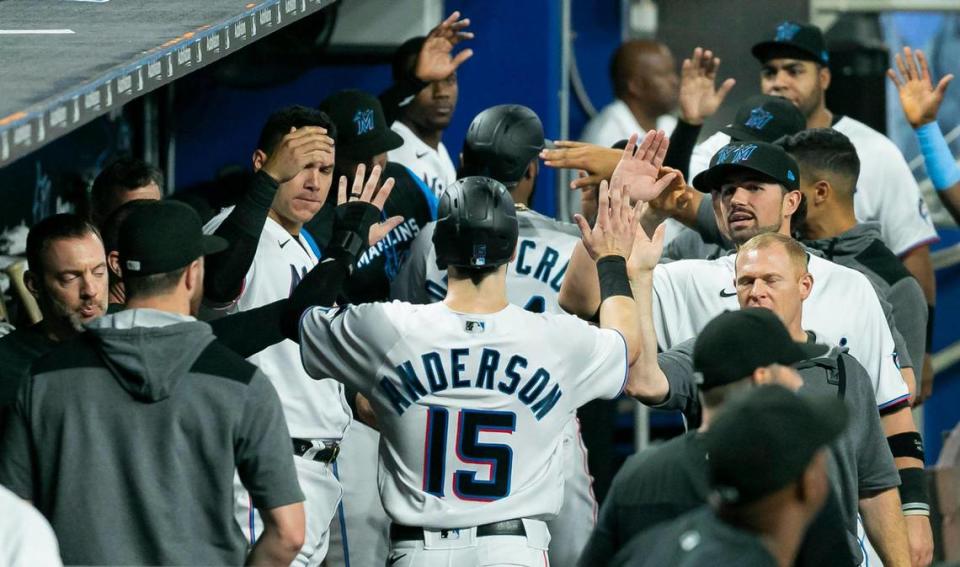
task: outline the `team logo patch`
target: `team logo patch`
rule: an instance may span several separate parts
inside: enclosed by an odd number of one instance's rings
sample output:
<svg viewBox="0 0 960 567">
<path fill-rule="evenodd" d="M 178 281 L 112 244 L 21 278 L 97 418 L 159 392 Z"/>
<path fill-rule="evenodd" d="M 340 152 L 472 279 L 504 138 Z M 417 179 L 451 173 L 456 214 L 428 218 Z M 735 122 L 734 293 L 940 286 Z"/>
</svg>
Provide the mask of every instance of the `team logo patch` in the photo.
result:
<svg viewBox="0 0 960 567">
<path fill-rule="evenodd" d="M 486 266 L 486 256 L 487 250 L 485 244 L 478 244 L 473 246 L 473 252 L 472 265 L 476 267 Z"/>
<path fill-rule="evenodd" d="M 465 323 L 465 331 L 469 333 L 477 334 L 481 333 L 485 331 L 485 322 L 477 320 L 466 320 Z"/>
<path fill-rule="evenodd" d="M 796 181 L 796 179 L 795 175 L 792 170 L 788 170 L 786 176 L 788 180 L 792 181 Z"/>
<path fill-rule="evenodd" d="M 744 123 L 746 127 L 757 130 L 761 130 L 774 118 L 773 114 L 761 107 L 757 107 L 752 109 L 748 120 Z"/>
<path fill-rule="evenodd" d="M 363 109 L 356 112 L 353 118 L 357 128 L 357 135 L 361 135 L 374 130 L 374 114 L 372 109 Z"/>
<path fill-rule="evenodd" d="M 141 271 L 141 262 L 134 260 L 128 260 L 125 262 L 127 270 L 134 271 Z"/>
<path fill-rule="evenodd" d="M 718 151 L 716 164 L 735 163 L 747 161 L 757 148 L 757 144 L 748 144 L 746 145 L 727 146 Z"/>
<path fill-rule="evenodd" d="M 792 22 L 783 22 L 777 27 L 775 41 L 791 41 L 801 29 L 800 25 Z"/>
</svg>

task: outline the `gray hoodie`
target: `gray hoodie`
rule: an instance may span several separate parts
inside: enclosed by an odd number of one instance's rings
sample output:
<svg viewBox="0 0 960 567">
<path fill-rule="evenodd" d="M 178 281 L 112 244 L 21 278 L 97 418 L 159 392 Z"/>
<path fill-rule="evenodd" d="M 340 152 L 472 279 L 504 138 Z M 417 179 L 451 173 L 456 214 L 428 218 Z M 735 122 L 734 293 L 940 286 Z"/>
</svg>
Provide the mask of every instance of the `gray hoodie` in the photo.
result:
<svg viewBox="0 0 960 567">
<path fill-rule="evenodd" d="M 0 482 L 22 497 L 31 499 L 50 521 L 58 537 L 65 564 L 242 564 L 247 553 L 246 541 L 233 516 L 233 477 L 237 471 L 258 509 L 268 509 L 303 501 L 293 463 L 291 442 L 275 390 L 260 371 L 215 341 L 209 326 L 186 316 L 141 308 L 106 316 L 89 325 L 86 332 L 36 362 L 30 383 L 21 391 L 8 430 L 0 443 Z"/>
</svg>

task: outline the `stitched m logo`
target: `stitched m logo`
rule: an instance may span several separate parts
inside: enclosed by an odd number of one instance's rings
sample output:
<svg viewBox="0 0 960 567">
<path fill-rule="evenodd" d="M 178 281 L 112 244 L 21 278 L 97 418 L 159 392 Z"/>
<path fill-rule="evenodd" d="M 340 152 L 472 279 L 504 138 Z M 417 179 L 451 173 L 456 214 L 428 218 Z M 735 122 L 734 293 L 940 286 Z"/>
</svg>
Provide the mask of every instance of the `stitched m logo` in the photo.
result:
<svg viewBox="0 0 960 567">
<path fill-rule="evenodd" d="M 750 145 L 728 146 L 723 148 L 718 152 L 716 164 L 732 163 L 736 163 L 748 160 L 752 154 L 759 147 L 755 144 L 748 144 Z"/>
<path fill-rule="evenodd" d="M 798 24 L 791 22 L 783 22 L 777 27 L 775 41 L 791 41 L 801 28 Z"/>
<path fill-rule="evenodd" d="M 757 130 L 761 130 L 774 118 L 773 114 L 761 107 L 757 107 L 751 110 L 750 115 L 746 122 L 744 123 L 746 127 Z"/>
<path fill-rule="evenodd" d="M 371 131 L 374 129 L 374 114 L 372 109 L 367 109 L 363 110 L 358 110 L 353 118 L 357 128 L 357 135 L 361 135 Z"/>
</svg>

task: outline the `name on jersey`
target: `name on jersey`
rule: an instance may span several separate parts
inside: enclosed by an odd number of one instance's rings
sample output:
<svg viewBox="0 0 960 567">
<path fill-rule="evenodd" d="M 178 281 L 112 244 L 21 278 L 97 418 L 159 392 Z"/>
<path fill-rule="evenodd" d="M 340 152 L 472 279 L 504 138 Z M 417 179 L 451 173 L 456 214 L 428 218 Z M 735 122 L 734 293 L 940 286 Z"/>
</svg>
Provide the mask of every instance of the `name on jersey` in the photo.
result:
<svg viewBox="0 0 960 567">
<path fill-rule="evenodd" d="M 410 218 L 399 225 L 373 246 L 369 247 L 360 257 L 357 262 L 357 268 L 362 268 L 380 255 L 388 248 L 392 248 L 399 244 L 413 240 L 420 231 L 420 227 L 415 218 Z"/>
<path fill-rule="evenodd" d="M 542 367 L 533 369 L 526 358 L 518 354 L 505 355 L 494 348 L 457 348 L 444 355 L 438 352 L 428 352 L 415 359 L 405 361 L 395 367 L 395 375 L 381 377 L 378 386 L 399 416 L 423 396 L 440 393 L 448 389 L 480 389 L 517 397 L 540 420 L 552 410 L 563 393 L 558 384 L 552 382 L 550 373 Z M 478 360 L 476 373 L 466 373 L 467 363 L 474 359 Z"/>
</svg>

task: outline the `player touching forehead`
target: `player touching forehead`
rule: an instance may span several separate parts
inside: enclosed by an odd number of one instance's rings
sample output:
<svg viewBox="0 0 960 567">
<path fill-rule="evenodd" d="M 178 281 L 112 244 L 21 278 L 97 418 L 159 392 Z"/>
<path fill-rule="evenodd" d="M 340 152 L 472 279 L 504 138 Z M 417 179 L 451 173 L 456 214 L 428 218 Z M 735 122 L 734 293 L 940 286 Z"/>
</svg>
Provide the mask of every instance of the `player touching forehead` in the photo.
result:
<svg viewBox="0 0 960 567">
<path fill-rule="evenodd" d="M 335 159 L 334 149 L 331 144 L 317 152 L 318 158 L 304 166 L 302 170 L 290 180 L 280 184 L 268 215 L 291 234 L 298 234 L 303 224 L 310 221 L 322 207 L 327 198 L 332 181 Z M 336 139 L 336 129 L 326 114 L 321 111 L 301 106 L 292 106 L 283 109 L 270 116 L 262 131 L 252 158 L 254 170 L 258 171 L 264 166 L 281 143 L 293 144 L 302 143 L 320 143 L 307 141 L 306 137 L 290 139 L 283 139 L 287 134 L 308 126 L 318 126 L 326 129 L 328 137 Z"/>
</svg>

